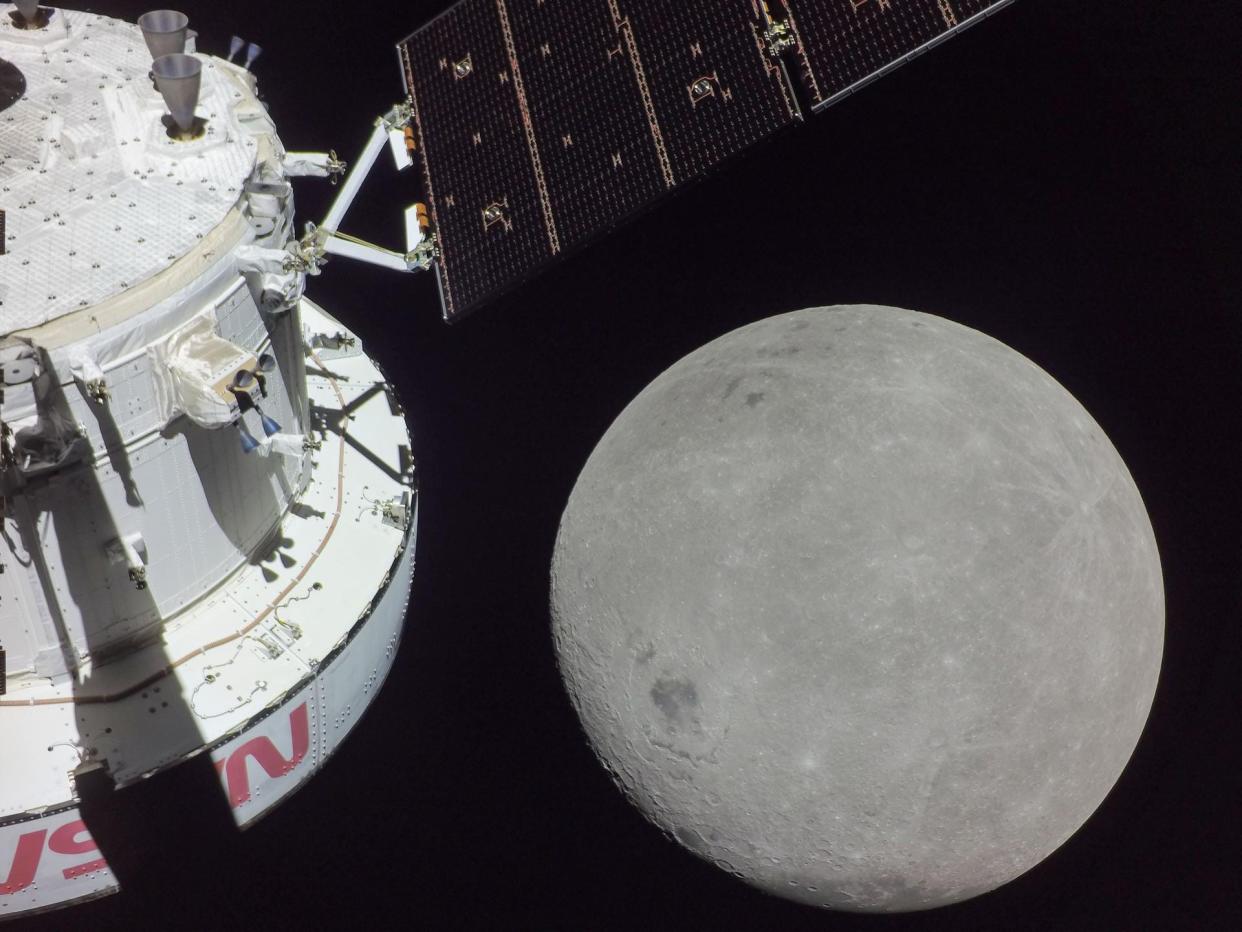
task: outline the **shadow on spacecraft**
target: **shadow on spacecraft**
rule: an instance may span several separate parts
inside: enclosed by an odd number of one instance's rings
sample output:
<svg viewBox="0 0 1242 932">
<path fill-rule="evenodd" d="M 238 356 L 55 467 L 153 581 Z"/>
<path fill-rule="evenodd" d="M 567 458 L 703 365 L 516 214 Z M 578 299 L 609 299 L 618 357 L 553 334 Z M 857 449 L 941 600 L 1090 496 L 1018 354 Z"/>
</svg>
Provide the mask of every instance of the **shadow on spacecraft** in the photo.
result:
<svg viewBox="0 0 1242 932">
<path fill-rule="evenodd" d="M 71 903 L 115 889 L 105 831 L 108 792 L 190 759 L 217 775 L 221 808 L 243 827 L 282 801 L 332 754 L 375 695 L 394 658 L 410 587 L 417 506 L 411 443 L 399 403 L 358 337 L 302 294 L 307 265 L 293 249 L 291 176 L 339 172 L 330 156 L 286 152 L 244 66 L 196 54 L 184 14 L 155 10 L 133 25 L 91 13 L 23 6 L 0 20 L 7 119 L 0 129 L 6 188 L 5 255 L 0 260 L 4 573 L 0 575 L 0 643 L 3 649 L 0 725 L 4 766 L 0 799 L 0 918 Z"/>
</svg>

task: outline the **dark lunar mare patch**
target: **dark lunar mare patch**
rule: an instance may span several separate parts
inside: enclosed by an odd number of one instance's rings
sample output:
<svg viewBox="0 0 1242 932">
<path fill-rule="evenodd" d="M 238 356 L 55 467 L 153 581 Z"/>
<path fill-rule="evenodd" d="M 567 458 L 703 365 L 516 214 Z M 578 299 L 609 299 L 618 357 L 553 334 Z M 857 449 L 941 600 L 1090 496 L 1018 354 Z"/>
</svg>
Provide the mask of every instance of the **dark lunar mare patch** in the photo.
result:
<svg viewBox="0 0 1242 932">
<path fill-rule="evenodd" d="M 5 110 L 22 98 L 26 89 L 26 82 L 23 74 L 15 65 L 0 58 L 0 111 Z"/>
<path fill-rule="evenodd" d="M 659 679 L 655 682 L 650 693 L 653 702 L 667 720 L 670 726 L 685 726 L 687 718 L 693 718 L 694 710 L 698 704 L 698 697 L 694 683 L 684 680 Z"/>
</svg>

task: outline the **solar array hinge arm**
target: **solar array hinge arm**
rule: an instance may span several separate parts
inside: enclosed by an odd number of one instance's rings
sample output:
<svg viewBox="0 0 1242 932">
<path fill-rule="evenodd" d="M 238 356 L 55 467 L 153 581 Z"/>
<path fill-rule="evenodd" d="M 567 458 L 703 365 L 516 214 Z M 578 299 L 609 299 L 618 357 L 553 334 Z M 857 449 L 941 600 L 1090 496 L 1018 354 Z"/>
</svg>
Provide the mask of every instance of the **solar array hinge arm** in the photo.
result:
<svg viewBox="0 0 1242 932">
<path fill-rule="evenodd" d="M 382 247 L 341 231 L 340 225 L 387 142 L 398 171 L 412 166 L 413 133 L 409 130 L 411 123 L 411 108 L 408 101 L 399 103 L 375 120 L 373 130 L 358 159 L 345 173 L 339 191 L 322 223 L 318 225 L 308 224 L 298 251 L 310 272 L 322 264 L 328 254 L 343 256 L 398 271 L 420 271 L 429 267 L 435 256 L 435 238 L 430 226 L 426 206 L 417 203 L 406 209 L 406 248 L 404 253 Z M 345 163 L 338 162 L 343 170 Z"/>
</svg>

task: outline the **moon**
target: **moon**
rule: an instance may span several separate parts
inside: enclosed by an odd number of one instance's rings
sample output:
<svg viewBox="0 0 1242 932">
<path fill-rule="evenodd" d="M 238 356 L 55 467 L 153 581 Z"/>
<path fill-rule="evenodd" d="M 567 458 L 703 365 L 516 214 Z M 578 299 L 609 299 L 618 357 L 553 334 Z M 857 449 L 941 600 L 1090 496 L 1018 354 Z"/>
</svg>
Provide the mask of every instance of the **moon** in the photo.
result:
<svg viewBox="0 0 1242 932">
<path fill-rule="evenodd" d="M 1114 785 L 1138 742 L 1155 694 L 1163 642 L 1163 589 L 1156 541 L 1138 490 L 1118 452 L 1084 408 L 1047 373 L 999 341 L 942 318 L 894 308 L 851 306 L 802 310 L 747 325 L 685 356 L 644 389 L 614 422 L 588 459 L 562 516 L 552 566 L 551 611 L 560 671 L 591 744 L 620 787 L 645 816 L 692 851 L 765 891 L 809 904 L 854 911 L 908 911 L 954 903 L 994 889 L 1039 863 L 1081 827 Z"/>
</svg>

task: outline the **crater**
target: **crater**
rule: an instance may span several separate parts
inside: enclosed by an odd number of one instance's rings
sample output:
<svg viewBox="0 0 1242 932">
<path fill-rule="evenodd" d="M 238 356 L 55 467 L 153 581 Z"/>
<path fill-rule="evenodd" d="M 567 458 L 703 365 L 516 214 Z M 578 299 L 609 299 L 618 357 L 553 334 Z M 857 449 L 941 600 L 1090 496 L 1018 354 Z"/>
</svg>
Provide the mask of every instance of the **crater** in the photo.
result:
<svg viewBox="0 0 1242 932">
<path fill-rule="evenodd" d="M 653 703 L 663 716 L 670 730 L 681 731 L 697 725 L 696 711 L 699 703 L 696 687 L 692 681 L 677 679 L 658 679 L 651 688 L 650 695 Z"/>
</svg>

